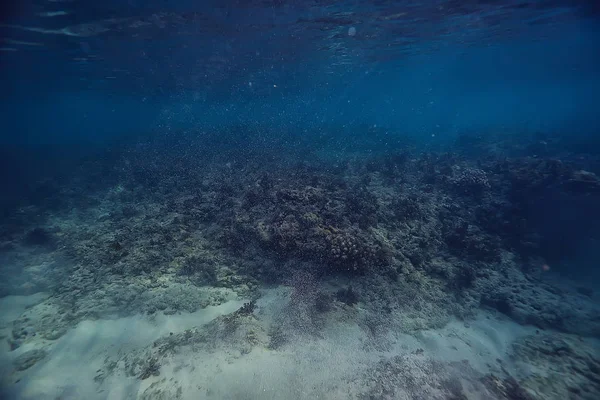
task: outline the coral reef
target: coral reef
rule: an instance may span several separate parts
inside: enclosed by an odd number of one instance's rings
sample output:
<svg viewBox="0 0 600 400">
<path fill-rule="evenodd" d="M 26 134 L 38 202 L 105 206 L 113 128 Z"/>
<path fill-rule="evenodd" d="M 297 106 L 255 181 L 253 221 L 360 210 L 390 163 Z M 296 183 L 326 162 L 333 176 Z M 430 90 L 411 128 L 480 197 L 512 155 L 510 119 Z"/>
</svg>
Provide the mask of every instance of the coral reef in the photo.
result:
<svg viewBox="0 0 600 400">
<path fill-rule="evenodd" d="M 595 175 L 570 162 L 526 157 L 511 159 L 502 157 L 474 160 L 454 154 L 394 154 L 351 159 L 332 168 L 327 162 L 289 164 L 277 159 L 264 164 L 251 160 L 229 164 L 211 158 L 197 166 L 204 174 L 194 174 L 180 164 L 168 162 L 171 155 L 164 151 L 152 164 L 142 156 L 127 159 L 109 180 L 115 185 L 82 192 L 65 183 L 61 189 L 64 202 L 78 205 L 75 212 L 55 212 L 49 220 L 27 228 L 25 218 L 21 218 L 25 234 L 19 235 L 8 220 L 2 230 L 6 249 L 52 242 L 54 247 L 47 249 L 65 260 L 62 274 L 69 277 L 56 283 L 54 304 L 68 309 L 71 320 L 118 313 L 192 310 L 227 300 L 231 295 L 209 287 L 230 289 L 243 296 L 251 296 L 261 282 L 283 283 L 296 271 L 305 270 L 321 281 L 342 275 L 355 278 L 352 286 L 362 300 L 373 296 L 364 291 L 384 291 L 402 281 L 425 285 L 430 292 L 452 288 L 462 300 L 454 300 L 453 313 L 466 314 L 480 296 L 484 304 L 501 309 L 523 322 L 532 322 L 561 330 L 585 324 L 561 323 L 562 318 L 549 318 L 544 310 L 528 311 L 526 317 L 519 317 L 526 298 L 538 296 L 539 287 L 530 284 L 517 300 L 501 294 L 524 282 L 532 261 L 545 256 L 544 231 L 530 215 L 531 205 L 547 191 L 559 189 L 594 196 Z M 377 287 L 364 287 L 368 275 L 387 276 Z M 86 176 L 94 176 L 95 165 L 81 167 Z M 498 280 L 500 270 L 514 278 Z M 157 188 L 151 193 L 144 189 L 150 182 Z M 476 295 L 486 287 L 494 287 L 488 293 Z M 245 174 L 235 174 L 235 168 L 244 168 Z M 194 287 L 207 287 L 204 291 L 194 291 Z M 151 296 L 144 295 L 149 288 L 155 293 Z M 94 302 L 94 312 L 85 309 Z M 502 261 L 512 256 L 514 263 Z M 83 174 L 73 182 L 79 184 Z"/>
<path fill-rule="evenodd" d="M 328 319 L 351 321 L 378 340 L 378 346 L 386 348 L 388 332 L 413 332 L 442 326 L 453 318 L 467 319 L 483 307 L 497 311 L 524 325 L 584 336 L 600 336 L 600 308 L 593 290 L 585 281 L 573 290 L 558 287 L 545 276 L 566 271 L 581 242 L 600 240 L 599 181 L 593 160 L 571 156 L 559 157 L 546 148 L 538 157 L 527 153 L 526 146 L 502 141 L 503 152 L 482 139 L 466 139 L 444 153 L 411 150 L 326 157 L 310 155 L 271 154 L 267 150 L 242 156 L 232 149 L 184 160 L 176 153 L 133 148 L 111 156 L 110 165 L 84 161 L 70 177 L 39 184 L 52 193 L 51 200 L 21 205 L 0 222 L 0 260 L 4 266 L 0 294 L 26 294 L 44 287 L 49 297 L 26 310 L 11 323 L 8 341 L 13 351 L 39 338 L 52 342 L 83 320 L 144 314 L 148 316 L 188 313 L 241 298 L 248 301 L 239 311 L 213 320 L 209 325 L 163 337 L 153 347 L 122 361 L 129 376 L 145 380 L 159 376 L 167 354 L 185 348 L 194 351 L 221 345 L 237 355 L 250 353 L 255 346 L 278 351 L 298 337 L 318 338 Z M 385 361 L 373 371 L 365 398 L 397 398 L 402 395 L 432 398 L 464 398 L 463 389 L 456 381 L 453 366 L 439 365 L 416 354 Z M 290 290 L 281 297 L 289 300 L 270 324 L 257 324 L 259 290 L 266 285 L 282 285 Z M 597 357 L 572 355 L 574 345 L 568 345 L 572 368 L 589 380 L 568 383 L 572 397 L 596 391 Z M 493 398 L 527 398 L 536 382 L 530 381 L 527 394 L 521 391 L 523 382 L 502 378 L 469 377 Z M 413 384 L 400 388 L 410 377 L 402 373 L 409 367 L 418 369 L 434 391 Z M 42 353 L 31 353 L 18 362 L 19 368 L 28 368 Z M 542 346 L 529 340 L 524 346 L 530 350 Z M 430 371 L 437 371 L 437 381 L 427 381 Z M 539 352 L 561 353 L 540 347 Z M 547 362 L 559 362 L 549 354 Z M 519 356 L 532 356 L 522 349 Z"/>
<path fill-rule="evenodd" d="M 488 179 L 486 172 L 480 169 L 471 167 L 463 168 L 456 167 L 453 176 L 449 177 L 449 181 L 457 190 L 467 194 L 480 195 L 491 188 L 491 185 Z"/>
</svg>

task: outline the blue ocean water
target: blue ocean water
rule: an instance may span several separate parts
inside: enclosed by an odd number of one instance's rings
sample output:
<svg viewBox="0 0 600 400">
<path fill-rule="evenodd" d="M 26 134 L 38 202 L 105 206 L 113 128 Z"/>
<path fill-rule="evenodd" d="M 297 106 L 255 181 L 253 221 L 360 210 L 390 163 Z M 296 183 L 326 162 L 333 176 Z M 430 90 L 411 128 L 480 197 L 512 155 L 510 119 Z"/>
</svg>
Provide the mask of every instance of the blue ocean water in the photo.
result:
<svg viewBox="0 0 600 400">
<path fill-rule="evenodd" d="M 3 5 L 0 20 L 0 119 L 0 322 L 2 387 L 7 398 L 350 399 L 597 399 L 600 392 L 600 305 L 598 300 L 600 251 L 600 7 L 594 0 L 261 1 L 257 0 L 87 2 L 76 0 L 29 0 Z"/>
</svg>

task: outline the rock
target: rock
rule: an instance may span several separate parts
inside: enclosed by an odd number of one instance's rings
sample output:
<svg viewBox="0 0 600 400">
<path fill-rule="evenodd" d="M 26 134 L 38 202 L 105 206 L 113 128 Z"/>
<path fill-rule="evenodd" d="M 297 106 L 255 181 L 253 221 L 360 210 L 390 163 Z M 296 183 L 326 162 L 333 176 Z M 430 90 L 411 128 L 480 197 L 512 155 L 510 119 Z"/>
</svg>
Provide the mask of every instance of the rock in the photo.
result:
<svg viewBox="0 0 600 400">
<path fill-rule="evenodd" d="M 591 172 L 581 170 L 573 173 L 569 179 L 565 182 L 565 186 L 567 190 L 577 193 L 600 193 L 600 179 L 598 176 Z"/>
<path fill-rule="evenodd" d="M 31 367 L 37 363 L 37 362 L 46 357 L 47 354 L 45 350 L 38 349 L 32 350 L 24 353 L 17 357 L 13 362 L 14 368 L 18 371 L 23 371 Z"/>
</svg>

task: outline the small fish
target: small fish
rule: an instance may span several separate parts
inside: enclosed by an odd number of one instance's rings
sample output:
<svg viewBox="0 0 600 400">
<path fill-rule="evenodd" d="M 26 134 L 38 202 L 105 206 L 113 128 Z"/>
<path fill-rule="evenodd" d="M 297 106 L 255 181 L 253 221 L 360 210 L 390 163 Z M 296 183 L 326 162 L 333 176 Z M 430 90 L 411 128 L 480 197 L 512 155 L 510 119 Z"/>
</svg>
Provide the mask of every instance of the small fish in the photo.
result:
<svg viewBox="0 0 600 400">
<path fill-rule="evenodd" d="M 41 43 L 35 42 L 31 42 L 18 40 L 8 39 L 4 39 L 4 41 L 8 44 L 22 45 L 35 46 L 43 46 L 43 44 Z"/>
<path fill-rule="evenodd" d="M 37 14 L 37 16 L 44 17 L 48 17 L 48 18 L 60 16 L 64 16 L 69 15 L 69 13 L 65 11 L 50 11 L 46 12 L 42 12 Z"/>
<path fill-rule="evenodd" d="M 398 19 L 398 18 L 406 16 L 408 14 L 405 12 L 400 12 L 398 13 L 384 16 L 378 17 L 382 20 L 391 20 Z"/>
</svg>

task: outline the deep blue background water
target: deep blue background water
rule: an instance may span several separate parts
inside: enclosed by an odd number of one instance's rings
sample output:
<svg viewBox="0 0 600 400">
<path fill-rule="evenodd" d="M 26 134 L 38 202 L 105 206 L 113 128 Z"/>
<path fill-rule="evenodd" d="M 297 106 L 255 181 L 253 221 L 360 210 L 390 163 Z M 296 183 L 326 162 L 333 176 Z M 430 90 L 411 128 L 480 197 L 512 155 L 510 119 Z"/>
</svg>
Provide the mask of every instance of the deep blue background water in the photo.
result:
<svg viewBox="0 0 600 400">
<path fill-rule="evenodd" d="M 395 135 L 409 135 L 427 143 L 441 143 L 461 132 L 550 132 L 574 137 L 593 136 L 598 132 L 600 80 L 600 29 L 591 2 L 533 1 L 517 6 L 511 2 L 380 2 L 372 4 L 365 2 L 234 2 L 199 6 L 192 3 L 132 2 L 125 4 L 54 3 L 52 11 L 66 10 L 69 15 L 43 19 L 36 14 L 49 11 L 48 3 L 25 2 L 3 25 L 2 77 L 2 142 L 32 145 L 102 144 L 127 135 L 143 135 L 158 131 L 195 132 L 243 124 L 277 130 L 297 131 L 299 135 L 311 135 L 325 129 L 341 130 L 351 139 L 369 132 L 365 127 L 377 127 Z M 23 27 L 42 27 L 45 32 L 27 30 Z M 70 35 L 55 33 L 66 26 Z"/>
</svg>

